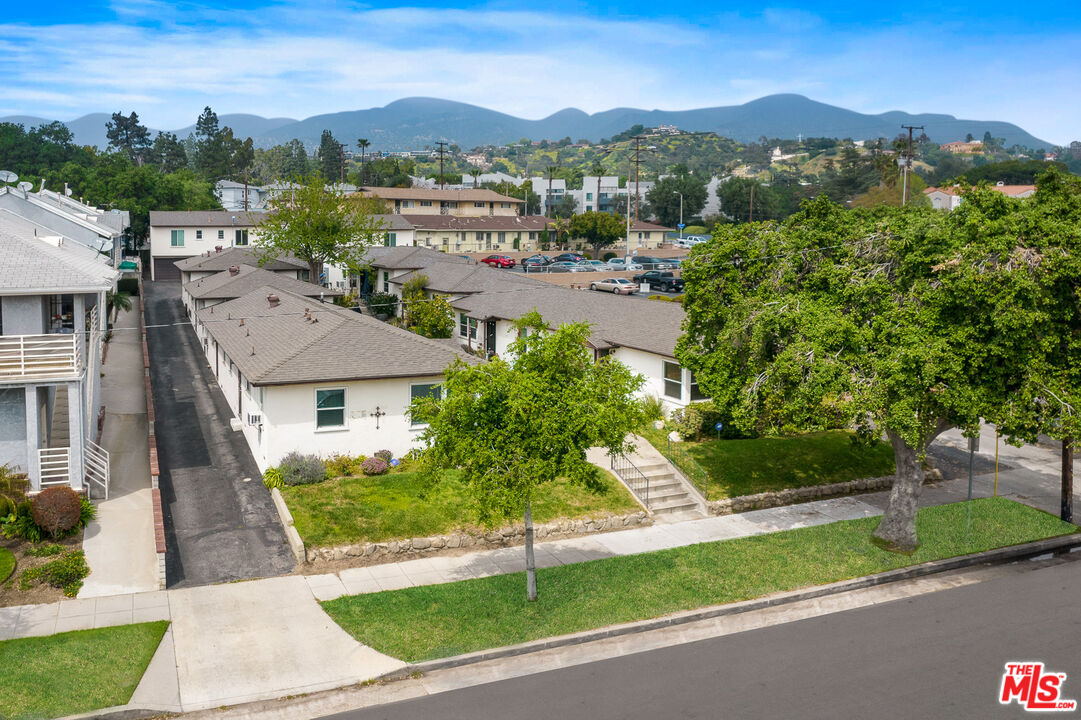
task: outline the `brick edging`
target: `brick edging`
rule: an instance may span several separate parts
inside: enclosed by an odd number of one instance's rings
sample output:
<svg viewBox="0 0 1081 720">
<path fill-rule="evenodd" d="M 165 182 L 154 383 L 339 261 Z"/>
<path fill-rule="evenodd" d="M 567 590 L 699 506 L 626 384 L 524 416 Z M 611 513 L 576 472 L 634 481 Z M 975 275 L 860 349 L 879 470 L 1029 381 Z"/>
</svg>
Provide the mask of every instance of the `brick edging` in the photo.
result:
<svg viewBox="0 0 1081 720">
<path fill-rule="evenodd" d="M 165 567 L 166 547 L 166 540 L 164 528 L 164 520 L 159 483 L 160 467 L 155 432 L 156 418 L 153 397 L 145 317 L 145 306 L 143 281 L 140 274 L 138 283 L 139 295 L 139 325 L 144 375 L 144 384 L 148 431 L 148 457 L 151 485 L 152 510 L 158 570 L 158 589 L 165 589 L 166 583 Z"/>
</svg>

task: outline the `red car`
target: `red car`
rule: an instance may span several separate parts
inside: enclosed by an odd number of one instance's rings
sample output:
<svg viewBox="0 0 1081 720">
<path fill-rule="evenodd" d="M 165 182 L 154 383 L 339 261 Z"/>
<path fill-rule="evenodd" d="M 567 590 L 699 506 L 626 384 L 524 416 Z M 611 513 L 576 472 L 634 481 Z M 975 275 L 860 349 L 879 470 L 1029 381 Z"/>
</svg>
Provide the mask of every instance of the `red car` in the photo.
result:
<svg viewBox="0 0 1081 720">
<path fill-rule="evenodd" d="M 517 262 L 511 257 L 503 255 L 491 255 L 479 261 L 492 267 L 507 268 L 514 268 Z"/>
</svg>

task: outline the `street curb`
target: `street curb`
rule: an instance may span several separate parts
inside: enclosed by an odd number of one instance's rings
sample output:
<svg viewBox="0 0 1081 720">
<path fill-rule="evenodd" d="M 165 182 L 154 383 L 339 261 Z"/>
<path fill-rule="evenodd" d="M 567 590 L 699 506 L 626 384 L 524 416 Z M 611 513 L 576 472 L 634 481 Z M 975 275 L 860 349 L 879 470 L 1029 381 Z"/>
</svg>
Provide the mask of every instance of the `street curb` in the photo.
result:
<svg viewBox="0 0 1081 720">
<path fill-rule="evenodd" d="M 408 665 L 398 670 L 379 676 L 377 680 L 397 680 L 438 670 L 465 666 L 491 660 L 524 655 L 545 650 L 582 644 L 604 639 L 642 633 L 703 620 L 739 614 L 891 583 L 984 564 L 1001 564 L 1081 548 L 1081 530 L 1063 536 L 910 566 L 881 573 L 744 601 L 677 613 L 661 617 L 529 642 Z"/>
<path fill-rule="evenodd" d="M 276 487 L 271 489 L 271 496 L 291 550 L 298 564 L 306 564 L 306 551 L 303 541 L 294 526 L 293 518 L 279 489 Z"/>
</svg>

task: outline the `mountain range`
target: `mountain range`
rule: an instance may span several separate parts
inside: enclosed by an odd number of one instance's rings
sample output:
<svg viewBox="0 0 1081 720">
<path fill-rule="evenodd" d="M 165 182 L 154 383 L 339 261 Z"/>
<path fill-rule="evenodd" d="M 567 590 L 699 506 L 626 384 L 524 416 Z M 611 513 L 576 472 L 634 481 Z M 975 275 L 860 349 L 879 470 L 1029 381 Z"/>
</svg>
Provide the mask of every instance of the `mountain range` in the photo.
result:
<svg viewBox="0 0 1081 720">
<path fill-rule="evenodd" d="M 867 115 L 793 94 L 777 94 L 738 105 L 674 111 L 619 108 L 591 114 L 569 107 L 540 120 L 528 120 L 470 104 L 434 98 L 404 98 L 382 107 L 312 116 L 306 119 L 270 118 L 247 114 L 220 114 L 219 125 L 231 127 L 237 137 L 251 137 L 257 147 L 267 147 L 297 138 L 311 149 L 318 146 L 323 129 L 329 129 L 337 139 L 352 148 L 357 138 L 368 138 L 372 150 L 392 151 L 422 148 L 442 139 L 466 148 L 490 144 L 500 145 L 526 138 L 532 140 L 587 139 L 594 142 L 621 132 L 637 124 L 652 128 L 666 123 L 687 131 L 709 131 L 746 143 L 764 136 L 771 138 L 826 137 L 865 139 L 896 136 L 904 125 L 922 125 L 931 140 L 942 143 L 965 139 L 967 133 L 981 139 L 986 131 L 1012 145 L 1050 149 L 1054 144 L 1037 138 L 1015 124 L 999 121 L 966 120 L 943 114 L 914 114 L 898 111 Z M 111 115 L 96 112 L 66 123 L 78 143 L 106 147 L 105 124 Z M 0 117 L 0 122 L 17 122 L 29 127 L 51 121 L 31 116 Z M 194 125 L 169 131 L 183 138 L 194 131 Z"/>
</svg>

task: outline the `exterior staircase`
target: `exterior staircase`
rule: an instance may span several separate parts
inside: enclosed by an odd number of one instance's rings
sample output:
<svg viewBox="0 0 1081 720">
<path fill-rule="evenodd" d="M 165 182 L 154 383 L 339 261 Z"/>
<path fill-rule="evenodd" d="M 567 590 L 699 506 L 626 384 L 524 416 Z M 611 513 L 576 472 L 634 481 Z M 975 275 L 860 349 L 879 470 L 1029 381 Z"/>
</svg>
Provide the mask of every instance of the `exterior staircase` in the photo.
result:
<svg viewBox="0 0 1081 720">
<path fill-rule="evenodd" d="M 662 522 L 672 522 L 705 517 L 707 513 L 705 499 L 689 480 L 669 460 L 641 436 L 627 438 L 636 446 L 635 452 L 610 458 L 599 448 L 591 449 L 587 454 L 591 462 L 614 473 L 656 520 Z"/>
<path fill-rule="evenodd" d="M 648 480 L 648 494 L 644 501 L 648 509 L 657 516 L 680 515 L 694 513 L 700 516 L 699 503 L 693 498 L 681 479 L 677 477 L 673 466 L 664 458 L 635 465 Z"/>
</svg>

